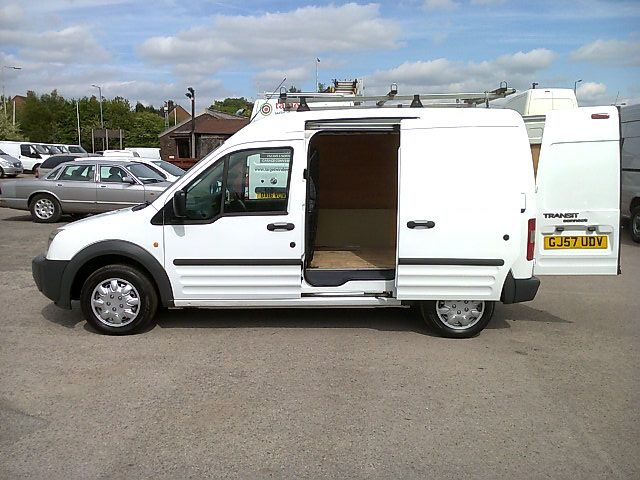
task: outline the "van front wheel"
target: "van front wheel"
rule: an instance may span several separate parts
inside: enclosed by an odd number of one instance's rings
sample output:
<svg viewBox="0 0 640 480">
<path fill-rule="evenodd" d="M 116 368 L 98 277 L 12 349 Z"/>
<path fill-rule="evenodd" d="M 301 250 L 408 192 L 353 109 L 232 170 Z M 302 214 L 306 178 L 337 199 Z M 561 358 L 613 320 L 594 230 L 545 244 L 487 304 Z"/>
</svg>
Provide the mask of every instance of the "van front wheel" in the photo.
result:
<svg viewBox="0 0 640 480">
<path fill-rule="evenodd" d="M 640 243 L 640 205 L 631 211 L 631 218 L 630 222 L 631 232 L 631 237 L 634 242 Z"/>
<path fill-rule="evenodd" d="M 420 310 L 425 322 L 439 334 L 445 337 L 454 338 L 468 338 L 476 335 L 485 328 L 491 319 L 494 311 L 494 302 L 489 301 L 467 300 L 439 300 L 435 301 L 426 301 L 420 303 Z"/>
<path fill-rule="evenodd" d="M 135 268 L 125 265 L 109 265 L 96 270 L 84 283 L 80 297 L 81 309 L 86 320 L 97 330 L 101 333 L 113 335 L 121 335 L 128 334 L 144 329 L 152 321 L 158 306 L 158 297 L 154 286 L 148 277 Z"/>
</svg>

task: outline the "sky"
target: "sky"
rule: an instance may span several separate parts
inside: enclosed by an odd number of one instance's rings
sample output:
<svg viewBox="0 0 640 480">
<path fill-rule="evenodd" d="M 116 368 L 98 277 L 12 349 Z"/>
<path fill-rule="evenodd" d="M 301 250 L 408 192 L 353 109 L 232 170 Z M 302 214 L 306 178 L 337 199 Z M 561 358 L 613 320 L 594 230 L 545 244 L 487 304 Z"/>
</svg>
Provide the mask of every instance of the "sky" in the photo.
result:
<svg viewBox="0 0 640 480">
<path fill-rule="evenodd" d="M 312 92 L 318 67 L 318 80 L 326 85 L 334 79 L 362 79 L 365 94 L 385 94 L 395 82 L 401 94 L 444 92 L 480 92 L 497 88 L 502 81 L 521 91 L 536 81 L 540 87 L 574 88 L 575 81 L 580 105 L 640 104 L 640 1 L 590 0 L 414 0 L 380 1 L 376 3 L 272 0 L 216 1 L 138 0 L 0 0 L 0 58 L 3 88 L 8 96 L 32 90 L 41 95 L 55 89 L 67 99 L 97 95 L 96 83 L 106 98 L 120 97 L 158 107 L 170 98 L 190 110 L 186 87 L 195 88 L 198 112 L 220 98 L 242 96 L 253 99 L 277 88 L 285 77 L 284 86 L 293 86 Z"/>
</svg>

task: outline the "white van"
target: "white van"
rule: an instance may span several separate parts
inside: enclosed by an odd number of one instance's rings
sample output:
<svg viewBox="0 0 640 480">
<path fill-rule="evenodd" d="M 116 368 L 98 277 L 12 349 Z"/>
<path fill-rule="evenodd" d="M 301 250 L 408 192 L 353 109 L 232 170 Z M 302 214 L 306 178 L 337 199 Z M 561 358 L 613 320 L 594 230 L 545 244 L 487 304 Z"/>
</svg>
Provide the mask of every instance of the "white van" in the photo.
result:
<svg viewBox="0 0 640 480">
<path fill-rule="evenodd" d="M 622 177 L 621 210 L 622 216 L 630 219 L 630 230 L 631 238 L 636 242 L 640 242 L 640 104 L 620 108 L 623 141 L 622 146 Z"/>
<path fill-rule="evenodd" d="M 9 141 L 0 141 L 0 148 L 9 155 L 18 159 L 22 164 L 24 170 L 28 170 L 35 172 L 38 166 L 47 158 L 52 154 L 43 146 L 39 144 L 29 142 Z"/>
<path fill-rule="evenodd" d="M 153 203 L 84 219 L 61 227 L 52 233 L 47 252 L 33 260 L 33 275 L 38 288 L 59 306 L 67 309 L 77 299 L 88 322 L 103 334 L 127 334 L 150 324 L 158 307 L 253 308 L 284 307 L 419 307 L 426 321 L 445 337 L 470 337 L 488 324 L 496 301 L 511 303 L 533 300 L 540 282 L 534 275 L 618 275 L 620 155 L 618 111 L 612 106 L 549 112 L 536 189 L 527 134 L 521 115 L 511 110 L 494 109 L 384 108 L 294 112 L 249 124 L 175 182 Z"/>
</svg>

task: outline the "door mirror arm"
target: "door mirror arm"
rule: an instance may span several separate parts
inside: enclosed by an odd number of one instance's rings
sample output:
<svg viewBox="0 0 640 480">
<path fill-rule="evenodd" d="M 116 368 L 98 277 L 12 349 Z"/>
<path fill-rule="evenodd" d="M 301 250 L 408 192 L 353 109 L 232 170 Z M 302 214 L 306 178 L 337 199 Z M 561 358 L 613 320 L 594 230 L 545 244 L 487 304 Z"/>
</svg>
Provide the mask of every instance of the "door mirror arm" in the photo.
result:
<svg viewBox="0 0 640 480">
<path fill-rule="evenodd" d="M 186 192 L 183 190 L 179 190 L 174 193 L 173 199 L 173 207 L 174 215 L 178 218 L 186 218 Z"/>
<path fill-rule="evenodd" d="M 125 176 L 123 179 L 123 182 L 134 185 L 136 182 L 133 177 L 129 176 Z"/>
</svg>

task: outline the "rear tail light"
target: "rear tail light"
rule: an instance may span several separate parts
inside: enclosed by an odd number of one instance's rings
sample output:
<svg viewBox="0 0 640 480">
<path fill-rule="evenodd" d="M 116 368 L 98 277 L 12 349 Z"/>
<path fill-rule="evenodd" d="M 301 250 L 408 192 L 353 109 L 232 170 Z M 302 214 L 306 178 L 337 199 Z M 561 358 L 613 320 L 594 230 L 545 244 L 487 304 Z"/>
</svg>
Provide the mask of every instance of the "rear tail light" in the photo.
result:
<svg viewBox="0 0 640 480">
<path fill-rule="evenodd" d="M 527 261 L 530 261 L 534 259 L 535 236 L 536 220 L 535 218 L 528 220 L 527 248 Z"/>
<path fill-rule="evenodd" d="M 610 118 L 609 114 L 604 114 L 601 113 L 597 114 L 593 114 L 591 115 L 591 119 L 608 119 Z"/>
</svg>

